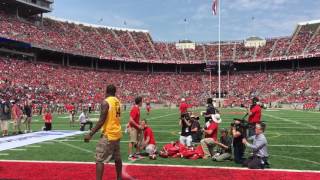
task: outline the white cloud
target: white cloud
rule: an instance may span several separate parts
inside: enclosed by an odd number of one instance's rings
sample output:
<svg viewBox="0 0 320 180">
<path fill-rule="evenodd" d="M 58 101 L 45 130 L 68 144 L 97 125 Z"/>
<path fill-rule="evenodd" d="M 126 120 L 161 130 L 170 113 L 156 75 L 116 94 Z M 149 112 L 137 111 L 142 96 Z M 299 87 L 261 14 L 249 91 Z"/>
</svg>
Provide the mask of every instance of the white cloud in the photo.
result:
<svg viewBox="0 0 320 180">
<path fill-rule="evenodd" d="M 243 9 L 250 11 L 248 10 L 268 10 L 266 9 L 273 10 L 278 9 L 283 7 L 283 5 L 289 3 L 294 3 L 298 1 L 296 0 L 228 0 L 228 2 L 224 2 L 228 4 L 227 8 L 230 9 L 244 10 Z"/>
</svg>

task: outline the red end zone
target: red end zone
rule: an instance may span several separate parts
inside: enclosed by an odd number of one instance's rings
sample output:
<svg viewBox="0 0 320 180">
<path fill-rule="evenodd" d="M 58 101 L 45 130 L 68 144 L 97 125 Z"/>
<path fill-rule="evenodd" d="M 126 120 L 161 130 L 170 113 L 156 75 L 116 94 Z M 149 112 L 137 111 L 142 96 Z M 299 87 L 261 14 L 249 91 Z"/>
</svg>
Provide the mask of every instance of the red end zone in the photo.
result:
<svg viewBox="0 0 320 180">
<path fill-rule="evenodd" d="M 201 179 L 227 179 L 248 180 L 252 179 L 267 180 L 279 179 L 283 180 L 285 179 L 296 180 L 311 180 L 320 179 L 320 172 L 300 172 L 290 171 L 268 170 L 253 170 L 229 168 L 211 168 L 207 167 L 203 168 L 197 167 L 162 166 L 154 165 L 124 165 L 125 173 L 131 177 L 124 176 L 123 179 L 156 180 L 154 179 L 169 180 Z M 12 162 L 2 161 L 0 164 L 0 179 L 21 179 L 25 180 L 44 179 L 42 180 L 55 179 L 60 180 L 64 179 L 68 180 L 77 179 L 77 180 L 84 179 L 86 180 L 95 179 L 95 165 L 87 163 L 62 163 L 32 162 Z M 106 165 L 105 170 L 104 179 L 115 179 L 115 170 L 113 165 Z"/>
</svg>

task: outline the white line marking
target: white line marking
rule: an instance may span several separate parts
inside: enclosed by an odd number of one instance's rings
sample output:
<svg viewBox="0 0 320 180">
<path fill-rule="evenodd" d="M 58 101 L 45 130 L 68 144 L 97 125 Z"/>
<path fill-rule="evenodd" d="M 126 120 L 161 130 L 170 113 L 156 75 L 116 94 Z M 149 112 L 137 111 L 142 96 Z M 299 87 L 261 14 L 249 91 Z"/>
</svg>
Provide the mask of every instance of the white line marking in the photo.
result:
<svg viewBox="0 0 320 180">
<path fill-rule="evenodd" d="M 10 154 L 6 153 L 0 153 L 0 156 L 8 156 Z"/>
<path fill-rule="evenodd" d="M 202 166 L 184 165 L 180 165 L 160 164 L 138 164 L 140 163 L 135 164 L 127 163 L 123 163 L 124 165 L 141 166 L 148 166 L 167 167 L 173 167 L 192 168 L 197 168 L 202 169 L 200 168 L 213 169 L 229 169 L 234 170 L 253 171 L 260 171 L 262 170 L 255 170 L 246 168 L 236 167 L 231 167 L 211 166 Z M 0 162 L 7 162 L 26 163 L 48 163 L 67 164 L 96 164 L 93 162 L 89 162 L 69 161 L 40 161 L 20 160 L 0 160 Z M 302 170 L 284 169 L 264 169 L 263 171 L 268 171 L 291 172 L 299 172 L 306 173 L 304 172 L 316 173 L 320 173 L 320 171 L 308 170 Z M 111 164 L 115 164 L 113 163 L 108 163 Z"/>
<path fill-rule="evenodd" d="M 56 142 L 50 141 L 47 141 L 39 143 L 40 144 L 54 144 Z"/>
<path fill-rule="evenodd" d="M 17 149 L 9 149 L 7 150 L 14 151 L 26 151 L 26 149 L 21 149 L 15 148 Z"/>
<path fill-rule="evenodd" d="M 315 126 L 308 124 L 303 123 L 296 121 L 290 119 L 284 118 L 279 117 L 267 114 L 263 114 L 266 116 L 273 118 L 282 120 L 288 122 L 299 125 L 305 126 L 313 129 L 317 130 L 319 129 Z"/>
<path fill-rule="evenodd" d="M 297 158 L 289 156 L 277 155 L 272 155 L 270 156 L 275 156 L 284 158 L 289 159 L 302 161 L 311 163 L 320 165 L 320 162 L 312 161 L 310 160 Z"/>
<path fill-rule="evenodd" d="M 33 148 L 40 148 L 42 146 L 36 145 L 30 145 L 26 146 L 26 147 L 30 148 L 28 147 Z"/>
<path fill-rule="evenodd" d="M 84 152 L 90 153 L 94 153 L 94 152 L 87 149 L 83 148 L 70 144 L 66 143 L 62 141 L 55 140 L 55 142 L 57 142 L 67 146 L 71 147 L 75 149 L 77 149 Z"/>
</svg>

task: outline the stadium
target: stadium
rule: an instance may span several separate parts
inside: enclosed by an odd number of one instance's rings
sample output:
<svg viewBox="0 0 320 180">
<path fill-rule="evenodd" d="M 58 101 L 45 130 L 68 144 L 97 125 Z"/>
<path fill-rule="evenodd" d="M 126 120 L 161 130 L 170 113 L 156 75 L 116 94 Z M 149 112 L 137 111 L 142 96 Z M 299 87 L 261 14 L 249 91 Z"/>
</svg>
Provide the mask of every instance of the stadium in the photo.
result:
<svg viewBox="0 0 320 180">
<path fill-rule="evenodd" d="M 203 42 L 183 39 L 173 42 L 156 40 L 149 30 L 133 28 L 125 21 L 125 27 L 114 27 L 102 24 L 102 18 L 96 23 L 83 22 L 54 16 L 50 16 L 57 0 L 0 0 L 0 110 L 2 136 L 0 140 L 0 179 L 95 179 L 98 146 L 104 134 L 108 139 L 108 129 L 100 132 L 99 128 L 109 128 L 98 124 L 107 120 L 112 114 L 111 100 L 106 100 L 106 93 L 112 92 L 111 84 L 116 87 L 116 96 L 121 103 L 121 113 L 117 111 L 117 119 L 121 119 L 119 127 L 123 137 L 118 139 L 122 163 L 122 179 L 256 179 L 320 179 L 320 128 L 320 20 L 296 21 L 296 26 L 289 35 L 264 38 L 252 36 L 242 40 L 223 40 Z M 257 149 L 258 153 L 267 145 L 268 151 L 267 156 L 262 158 L 262 168 L 249 168 L 235 162 L 233 142 L 231 157 L 222 162 L 215 161 L 213 157 L 219 147 L 217 137 L 222 136 L 222 129 L 227 129 L 234 139 L 233 131 L 235 119 L 249 123 L 246 135 L 250 130 L 250 119 L 255 96 L 257 99 L 262 122 L 254 123 L 253 129 L 259 127 L 269 143 Z M 133 110 L 136 106 L 139 110 L 138 123 L 146 119 L 146 128 L 152 128 L 156 142 L 157 151 L 146 156 L 138 155 L 133 158 L 128 153 L 128 144 L 138 148 L 139 143 L 132 141 L 131 129 L 136 126 L 140 128 L 141 124 L 134 125 Z M 191 129 L 188 118 L 198 118 L 203 135 L 198 142 L 193 141 L 191 146 L 181 143 L 181 136 L 190 131 L 184 130 L 184 126 Z M 202 139 L 209 139 L 207 119 L 211 123 L 216 124 L 214 142 L 214 152 L 210 152 L 207 160 L 205 146 L 210 146 Z M 116 179 L 117 159 L 114 153 L 110 162 L 104 166 L 104 179 Z M 210 10 L 206 12 L 220 21 L 220 0 L 206 1 Z M 256 151 L 252 152 L 250 142 L 241 141 L 241 145 L 245 146 L 244 157 L 256 157 Z M 173 156 L 166 147 L 180 148 Z M 213 105 L 216 113 L 208 113 L 209 104 Z M 107 115 L 103 117 L 103 108 L 107 111 Z M 88 129 L 87 122 L 91 122 L 92 127 Z M 266 124 L 266 128 L 261 128 L 260 123 Z M 85 124 L 81 118 L 83 114 Z"/>
</svg>

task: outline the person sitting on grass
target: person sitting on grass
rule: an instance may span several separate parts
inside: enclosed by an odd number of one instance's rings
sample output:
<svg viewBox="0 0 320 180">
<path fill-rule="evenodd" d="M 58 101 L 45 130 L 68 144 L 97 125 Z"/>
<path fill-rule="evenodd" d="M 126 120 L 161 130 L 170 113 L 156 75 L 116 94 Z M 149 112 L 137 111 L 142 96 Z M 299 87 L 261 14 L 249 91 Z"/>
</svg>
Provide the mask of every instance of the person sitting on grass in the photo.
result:
<svg viewBox="0 0 320 180">
<path fill-rule="evenodd" d="M 144 138 L 143 142 L 142 147 L 141 149 L 145 149 L 146 153 L 149 155 L 150 159 L 154 159 L 155 158 L 156 150 L 156 143 L 152 129 L 148 125 L 147 120 L 143 119 L 141 122 L 141 125 L 144 131 Z"/>
<path fill-rule="evenodd" d="M 45 123 L 45 127 L 42 129 L 45 131 L 51 131 L 52 129 L 52 120 L 53 118 L 51 113 L 49 109 L 46 109 L 44 116 L 43 114 L 43 119 Z"/>
<path fill-rule="evenodd" d="M 218 151 L 217 152 L 212 158 L 213 161 L 217 161 L 220 162 L 226 160 L 231 159 L 232 153 L 232 139 L 229 135 L 228 137 L 228 129 L 223 128 L 220 132 L 221 132 L 220 142 L 216 141 L 215 143 L 218 147 Z"/>
</svg>

